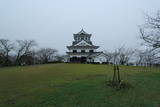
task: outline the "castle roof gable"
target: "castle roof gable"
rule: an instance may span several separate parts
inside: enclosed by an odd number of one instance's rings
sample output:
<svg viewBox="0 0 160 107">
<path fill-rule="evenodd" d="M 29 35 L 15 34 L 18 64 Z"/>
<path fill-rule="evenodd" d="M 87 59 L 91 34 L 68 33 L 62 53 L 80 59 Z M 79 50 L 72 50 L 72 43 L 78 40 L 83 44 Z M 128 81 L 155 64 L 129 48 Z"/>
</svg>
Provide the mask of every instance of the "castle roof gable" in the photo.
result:
<svg viewBox="0 0 160 107">
<path fill-rule="evenodd" d="M 87 36 L 91 36 L 92 35 L 83 30 L 83 29 L 82 27 L 81 31 L 73 35 L 75 35 L 79 36 L 79 35 L 83 36 L 83 35 Z"/>
<path fill-rule="evenodd" d="M 75 46 L 93 46 L 84 40 L 83 40 L 74 45 Z"/>
</svg>

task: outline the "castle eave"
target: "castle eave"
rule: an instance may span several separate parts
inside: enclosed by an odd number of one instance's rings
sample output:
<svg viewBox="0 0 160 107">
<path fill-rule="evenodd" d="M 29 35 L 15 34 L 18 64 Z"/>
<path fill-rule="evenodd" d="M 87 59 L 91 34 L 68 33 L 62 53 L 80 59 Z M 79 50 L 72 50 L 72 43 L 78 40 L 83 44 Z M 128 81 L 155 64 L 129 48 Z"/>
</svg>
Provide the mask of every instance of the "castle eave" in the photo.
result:
<svg viewBox="0 0 160 107">
<path fill-rule="evenodd" d="M 71 52 L 65 52 L 69 55 L 85 55 L 89 56 L 93 54 L 102 53 L 100 52 L 84 52 L 86 53 L 79 52 L 75 53 Z"/>
<path fill-rule="evenodd" d="M 98 49 L 100 47 L 98 46 L 67 46 L 68 49 Z"/>
</svg>

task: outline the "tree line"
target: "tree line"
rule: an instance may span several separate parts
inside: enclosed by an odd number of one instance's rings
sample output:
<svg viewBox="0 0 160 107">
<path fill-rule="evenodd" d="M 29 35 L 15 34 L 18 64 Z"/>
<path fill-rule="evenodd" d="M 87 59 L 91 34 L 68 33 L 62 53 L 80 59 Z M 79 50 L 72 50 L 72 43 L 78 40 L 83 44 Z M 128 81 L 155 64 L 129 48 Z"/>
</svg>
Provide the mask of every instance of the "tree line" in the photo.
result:
<svg viewBox="0 0 160 107">
<path fill-rule="evenodd" d="M 159 55 L 156 50 L 156 53 L 155 50 L 153 52 L 152 50 L 147 48 L 148 49 L 142 49 L 144 50 L 138 49 L 134 49 L 128 48 L 124 46 L 123 46 L 119 48 L 118 48 L 113 51 L 104 51 L 104 55 L 105 54 L 107 59 L 107 63 L 119 65 L 127 65 L 142 66 L 159 66 L 160 64 L 160 60 Z"/>
<path fill-rule="evenodd" d="M 58 50 L 53 48 L 43 48 L 37 49 L 38 44 L 33 40 L 21 40 L 11 41 L 7 39 L 0 39 L 0 66 L 14 66 L 25 65 L 42 64 L 48 63 L 52 61 L 60 61 L 60 55 L 58 55 Z"/>
</svg>

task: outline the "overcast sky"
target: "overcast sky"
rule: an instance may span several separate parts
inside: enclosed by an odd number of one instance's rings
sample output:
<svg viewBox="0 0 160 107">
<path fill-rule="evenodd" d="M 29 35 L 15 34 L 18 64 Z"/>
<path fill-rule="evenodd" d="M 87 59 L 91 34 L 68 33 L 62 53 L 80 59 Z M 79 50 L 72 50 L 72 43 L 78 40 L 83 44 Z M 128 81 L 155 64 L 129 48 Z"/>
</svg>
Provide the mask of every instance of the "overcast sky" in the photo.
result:
<svg viewBox="0 0 160 107">
<path fill-rule="evenodd" d="M 160 9 L 160 0 L 0 0 L 0 38 L 11 39 L 9 40 L 24 39 L 34 39 L 39 45 L 39 47 L 47 47 L 54 48 L 58 49 L 61 54 L 64 54 L 67 49 L 66 48 L 67 45 L 71 45 L 73 38 L 73 33 L 77 33 L 83 28 L 87 32 L 92 34 L 92 40 L 94 44 L 100 46 L 100 50 L 112 50 L 120 46 L 124 45 L 128 47 L 137 47 L 139 44 L 139 33 L 138 26 L 144 23 L 144 13 L 152 14 L 153 13 Z"/>
</svg>

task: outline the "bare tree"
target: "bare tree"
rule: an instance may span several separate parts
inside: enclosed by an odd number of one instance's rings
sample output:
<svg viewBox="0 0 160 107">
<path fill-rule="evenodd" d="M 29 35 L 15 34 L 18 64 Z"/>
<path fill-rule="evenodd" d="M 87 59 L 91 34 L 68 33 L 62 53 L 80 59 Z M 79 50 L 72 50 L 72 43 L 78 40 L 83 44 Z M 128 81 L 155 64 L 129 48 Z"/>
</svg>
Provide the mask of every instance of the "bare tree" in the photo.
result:
<svg viewBox="0 0 160 107">
<path fill-rule="evenodd" d="M 158 54 L 154 51 L 146 50 L 144 54 L 144 59 L 146 63 L 146 66 L 152 66 L 157 58 L 156 54 L 157 55 Z"/>
<path fill-rule="evenodd" d="M 113 54 L 113 59 L 115 64 L 128 65 L 128 64 L 134 53 L 134 50 L 128 48 L 128 49 L 125 47 L 123 46 L 115 50 L 115 52 Z"/>
<path fill-rule="evenodd" d="M 120 53 L 118 52 L 120 51 L 114 50 L 116 51 L 112 53 L 113 55 L 113 63 L 115 64 L 119 64 L 119 58 L 118 57 Z"/>
<path fill-rule="evenodd" d="M 52 59 L 56 56 L 55 55 L 58 51 L 56 49 L 48 48 L 44 48 L 40 49 L 37 53 L 37 56 L 41 63 L 47 63 L 52 60 L 54 60 Z"/>
<path fill-rule="evenodd" d="M 63 62 L 64 58 L 63 59 L 64 55 L 61 55 L 57 54 L 56 56 L 55 54 L 55 58 L 57 62 Z"/>
<path fill-rule="evenodd" d="M 118 58 L 120 54 L 119 50 L 115 50 L 115 51 L 116 52 L 112 53 L 113 57 L 113 65 L 114 63 L 113 69 L 114 73 L 113 71 L 113 77 L 111 83 L 112 85 L 118 87 L 121 81 L 120 77 L 120 73 L 119 70 L 120 72 L 119 65 L 119 58 Z"/>
<path fill-rule="evenodd" d="M 111 61 L 113 57 L 114 56 L 112 52 L 104 51 L 105 56 L 106 54 L 107 63 L 111 62 Z"/>
<path fill-rule="evenodd" d="M 144 44 L 148 46 L 150 49 L 151 50 L 147 50 L 143 53 L 144 55 L 143 57 L 146 63 L 148 63 L 150 65 L 156 62 L 154 61 L 156 60 L 160 60 L 159 53 L 160 55 L 160 11 L 156 11 L 158 12 L 154 15 L 156 16 L 152 16 L 146 15 L 146 23 L 140 27 L 140 32 L 141 36 L 140 37 L 144 42 Z"/>
<path fill-rule="evenodd" d="M 119 48 L 115 50 L 116 51 L 112 53 L 112 57 L 114 66 L 113 67 L 113 72 L 114 70 L 113 75 L 112 82 L 111 82 L 113 86 L 119 87 L 121 83 L 120 68 L 119 66 L 120 64 L 125 65 L 125 64 L 128 65 L 128 63 L 134 52 L 132 49 L 127 49 L 123 46 Z"/>
<path fill-rule="evenodd" d="M 139 66 L 143 66 L 144 60 L 144 52 L 142 50 L 138 50 L 138 48 L 135 53 L 136 61 L 136 65 Z"/>
<path fill-rule="evenodd" d="M 33 50 L 33 46 L 34 47 L 37 45 L 35 41 L 33 40 L 18 40 L 16 41 L 16 45 L 17 45 L 15 49 L 16 55 L 16 59 L 15 64 L 17 65 L 21 65 L 21 61 L 22 57 L 31 55 Z"/>
<path fill-rule="evenodd" d="M 144 50 L 137 50 L 135 55 L 136 57 L 137 62 L 136 60 L 137 65 L 142 66 L 151 66 L 155 64 L 157 64 L 158 55 L 157 57 L 158 54 L 156 53 L 160 53 L 159 52 L 151 50 L 152 49 L 146 49 Z"/>
<path fill-rule="evenodd" d="M 122 54 L 124 57 L 121 58 L 125 60 L 123 61 L 124 63 L 123 64 L 127 65 L 131 62 L 131 58 L 132 59 L 135 52 L 136 51 L 130 48 L 127 49 L 126 48 Z"/>
<path fill-rule="evenodd" d="M 13 43 L 11 43 L 11 41 L 4 39 L 0 39 L 0 54 L 2 61 L 0 62 L 3 62 L 3 65 L 8 66 L 10 62 L 9 58 L 9 54 L 13 48 Z"/>
<path fill-rule="evenodd" d="M 6 66 L 10 64 L 12 63 L 10 62 L 14 62 L 14 65 L 32 65 L 38 63 L 36 64 L 45 63 L 49 63 L 47 62 L 55 60 L 58 61 L 62 61 L 62 57 L 61 56 L 56 54 L 58 51 L 55 49 L 47 48 L 43 48 L 37 51 L 35 50 L 37 45 L 35 41 L 33 40 L 16 40 L 16 42 L 12 43 L 11 41 L 3 39 L 0 39 L 0 66 Z"/>
<path fill-rule="evenodd" d="M 145 43 L 146 44 L 151 47 L 156 48 L 160 48 L 160 11 L 157 11 L 157 12 L 156 16 L 152 17 L 148 15 L 146 15 L 146 23 L 140 27 L 141 38 Z"/>
</svg>

